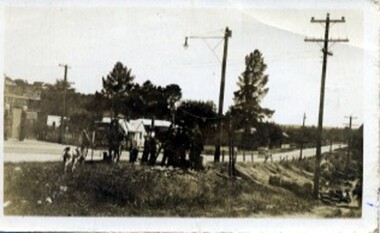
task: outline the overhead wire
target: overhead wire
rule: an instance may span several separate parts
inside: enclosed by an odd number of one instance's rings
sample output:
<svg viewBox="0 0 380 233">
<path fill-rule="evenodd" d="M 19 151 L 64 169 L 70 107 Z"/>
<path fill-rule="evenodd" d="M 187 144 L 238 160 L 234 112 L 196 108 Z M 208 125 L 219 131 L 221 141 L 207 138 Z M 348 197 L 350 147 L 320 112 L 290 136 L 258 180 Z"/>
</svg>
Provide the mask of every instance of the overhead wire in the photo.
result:
<svg viewBox="0 0 380 233">
<path fill-rule="evenodd" d="M 216 47 L 213 49 L 209 44 L 206 39 L 203 39 L 203 40 L 205 43 L 209 48 L 220 64 L 222 63 L 222 62 L 218 56 L 215 52 L 215 49 Z"/>
<path fill-rule="evenodd" d="M 194 118 L 199 119 L 205 122 L 207 120 L 218 120 L 225 119 L 225 117 L 223 116 L 214 117 L 210 117 L 200 116 L 189 112 L 183 109 L 179 108 L 176 108 L 179 110 L 188 115 L 193 117 Z"/>
<path fill-rule="evenodd" d="M 224 30 L 224 28 L 216 30 L 205 32 L 204 32 L 200 34 L 199 35 L 203 36 L 209 34 L 219 32 L 223 32 Z"/>
</svg>

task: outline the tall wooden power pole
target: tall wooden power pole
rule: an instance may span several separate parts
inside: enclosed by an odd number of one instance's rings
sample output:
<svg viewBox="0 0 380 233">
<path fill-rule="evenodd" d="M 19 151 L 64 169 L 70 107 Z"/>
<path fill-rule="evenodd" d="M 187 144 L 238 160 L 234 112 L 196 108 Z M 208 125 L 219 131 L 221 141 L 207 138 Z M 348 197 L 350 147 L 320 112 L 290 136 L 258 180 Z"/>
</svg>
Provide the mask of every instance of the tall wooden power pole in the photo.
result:
<svg viewBox="0 0 380 233">
<path fill-rule="evenodd" d="M 222 62 L 221 77 L 220 90 L 219 95 L 218 114 L 219 118 L 217 126 L 217 137 L 215 147 L 214 162 L 219 162 L 220 160 L 221 148 L 222 128 L 221 123 L 222 125 L 223 113 L 224 97 L 225 81 L 226 65 L 227 59 L 228 45 L 228 41 L 231 36 L 232 38 L 232 31 L 227 27 L 226 27 L 224 32 L 224 36 L 223 37 L 219 36 L 191 36 L 185 37 L 185 41 L 184 46 L 185 48 L 188 47 L 188 39 L 223 39 L 224 41 L 223 58 Z"/>
<path fill-rule="evenodd" d="M 321 158 L 322 158 L 321 152 L 322 140 L 323 120 L 324 102 L 325 86 L 327 63 L 327 57 L 328 55 L 332 56 L 333 55 L 329 50 L 328 52 L 329 46 L 329 42 L 335 43 L 340 42 L 348 42 L 348 39 L 329 39 L 329 32 L 330 24 L 339 23 L 344 23 L 346 18 L 342 17 L 341 19 L 330 19 L 328 12 L 326 18 L 327 19 L 319 19 L 317 20 L 312 17 L 310 23 L 325 23 L 325 35 L 323 39 L 309 38 L 305 38 L 305 42 L 323 42 L 324 45 L 322 50 L 323 56 L 322 75 L 321 79 L 320 94 L 319 110 L 318 123 L 318 131 L 316 147 L 315 171 L 314 178 L 314 184 L 313 193 L 315 198 L 318 198 L 319 192 L 320 167 Z"/>
<path fill-rule="evenodd" d="M 219 102 L 218 113 L 220 120 L 218 121 L 217 130 L 218 134 L 217 137 L 217 141 L 215 147 L 214 162 L 219 162 L 220 160 L 221 145 L 222 131 L 222 125 L 221 127 L 222 122 L 223 110 L 224 99 L 225 81 L 226 65 L 228 46 L 228 40 L 232 35 L 232 31 L 227 27 L 226 26 L 224 37 L 224 41 L 223 58 L 222 62 L 221 79 L 219 97 Z"/>
<path fill-rule="evenodd" d="M 301 132 L 301 139 L 300 152 L 299 161 L 303 160 L 302 159 L 303 148 L 304 138 L 304 130 L 306 117 L 306 113 L 304 113 L 303 118 L 303 122 Z"/>
<path fill-rule="evenodd" d="M 68 68 L 71 68 L 66 64 L 59 64 L 59 66 L 64 67 L 64 81 L 63 86 L 64 84 L 63 96 L 62 111 L 60 125 L 60 134 L 58 138 L 58 143 L 64 143 L 64 127 L 65 129 L 64 119 L 66 112 L 66 95 L 68 82 L 67 81 L 67 74 Z"/>
<path fill-rule="evenodd" d="M 357 117 L 353 117 L 351 114 L 350 116 L 346 116 L 344 117 L 349 119 L 349 123 L 344 125 L 349 126 L 348 138 L 348 142 L 347 147 L 348 145 L 347 152 L 347 158 L 346 163 L 346 167 L 347 169 L 350 163 L 351 157 L 351 153 L 350 155 L 352 144 L 351 146 L 352 142 L 351 144 L 352 138 L 352 134 L 351 136 L 352 128 L 353 124 L 352 123 L 353 119 L 357 119 Z"/>
</svg>

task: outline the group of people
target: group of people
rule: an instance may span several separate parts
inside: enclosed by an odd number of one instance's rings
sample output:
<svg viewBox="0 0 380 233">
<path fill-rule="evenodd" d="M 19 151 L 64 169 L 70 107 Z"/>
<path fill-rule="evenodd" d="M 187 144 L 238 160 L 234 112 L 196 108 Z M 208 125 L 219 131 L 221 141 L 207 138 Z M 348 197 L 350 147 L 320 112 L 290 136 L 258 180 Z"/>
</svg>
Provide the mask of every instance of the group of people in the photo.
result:
<svg viewBox="0 0 380 233">
<path fill-rule="evenodd" d="M 158 163 L 162 166 L 169 166 L 186 168 L 199 169 L 202 167 L 202 159 L 201 154 L 203 150 L 203 137 L 200 129 L 197 124 L 193 127 L 176 126 L 171 125 L 166 133 L 161 133 L 158 138 L 153 130 L 144 136 L 144 146 L 140 163 L 152 166 Z M 108 153 L 104 152 L 105 160 L 116 163 L 120 161 L 121 153 L 123 149 L 129 149 L 129 162 L 133 164 L 137 162 L 139 151 L 139 147 L 137 141 L 133 138 L 129 138 L 122 131 L 117 120 L 112 120 L 110 126 L 107 137 L 108 139 Z M 83 129 L 78 138 L 78 145 L 75 151 L 78 155 L 81 155 L 85 158 L 92 143 L 89 135 L 86 129 Z M 162 152 L 163 156 L 161 161 L 157 162 L 158 155 Z M 70 159 L 65 157 L 65 162 L 73 158 L 72 155 Z M 69 151 L 64 151 L 67 156 Z"/>
<path fill-rule="evenodd" d="M 198 126 L 190 129 L 184 127 L 176 128 L 170 130 L 166 139 L 163 143 L 163 157 L 161 163 L 162 166 L 186 167 L 190 167 L 192 169 L 197 169 L 201 168 L 201 153 L 203 149 L 203 138 L 200 130 Z M 187 155 L 187 152 L 189 152 L 189 160 L 186 159 Z"/>
<path fill-rule="evenodd" d="M 163 155 L 162 159 L 159 163 L 163 166 L 184 167 L 189 167 L 193 169 L 198 169 L 202 166 L 201 155 L 203 148 L 203 139 L 201 131 L 197 125 L 191 128 L 185 127 L 175 127 L 172 125 L 167 132 L 160 135 L 160 139 L 157 138 L 154 131 L 152 131 L 148 134 L 144 136 L 144 147 L 141 159 L 141 164 L 146 164 L 152 166 L 156 164 L 158 156 L 163 150 Z M 133 164 L 137 162 L 139 151 L 138 143 L 135 139 L 126 137 L 120 130 L 118 123 L 115 119 L 110 125 L 110 131 L 108 136 L 109 148 L 108 154 L 112 162 L 119 162 L 121 153 L 123 146 L 129 150 L 129 162 Z"/>
<path fill-rule="evenodd" d="M 144 136 L 144 147 L 141 159 L 141 164 L 146 164 L 152 166 L 158 163 L 162 166 L 168 166 L 197 169 L 201 168 L 201 153 L 203 149 L 203 138 L 199 127 L 195 127 L 194 129 L 190 129 L 183 127 L 173 128 L 175 127 L 170 127 L 167 133 L 163 135 L 163 139 L 159 140 L 156 138 L 154 132 Z M 136 141 L 132 139 L 130 142 L 130 150 L 129 148 L 130 156 L 129 160 L 133 165 L 137 160 L 139 151 Z M 161 161 L 157 163 L 157 158 L 161 151 L 163 151 L 163 156 Z M 189 155 L 189 159 L 187 159 L 187 154 Z"/>
</svg>

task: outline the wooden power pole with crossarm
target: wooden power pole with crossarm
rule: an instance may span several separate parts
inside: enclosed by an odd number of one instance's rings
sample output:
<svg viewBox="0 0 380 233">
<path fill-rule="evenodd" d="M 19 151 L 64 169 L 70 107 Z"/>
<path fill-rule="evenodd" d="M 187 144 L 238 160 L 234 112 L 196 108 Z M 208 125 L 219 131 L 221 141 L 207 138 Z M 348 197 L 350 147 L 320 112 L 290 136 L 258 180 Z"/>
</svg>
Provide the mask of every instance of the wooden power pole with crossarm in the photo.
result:
<svg viewBox="0 0 380 233">
<path fill-rule="evenodd" d="M 326 18 L 327 19 L 315 19 L 312 17 L 310 23 L 321 23 L 325 24 L 325 33 L 324 38 L 319 39 L 315 38 L 305 38 L 305 42 L 322 42 L 324 45 L 322 50 L 323 56 L 322 75 L 321 79 L 320 94 L 319 110 L 318 123 L 318 131 L 316 147 L 315 171 L 314 176 L 314 183 L 313 194 L 315 198 L 318 198 L 319 192 L 320 167 L 321 157 L 322 159 L 321 152 L 322 140 L 323 118 L 324 102 L 325 86 L 327 63 L 327 57 L 328 55 L 332 56 L 333 55 L 329 50 L 328 52 L 329 46 L 329 42 L 333 43 L 342 42 L 348 42 L 348 39 L 333 39 L 329 38 L 329 34 L 330 24 L 339 23 L 344 23 L 346 18 L 342 17 L 341 19 L 330 19 L 328 12 Z"/>
</svg>

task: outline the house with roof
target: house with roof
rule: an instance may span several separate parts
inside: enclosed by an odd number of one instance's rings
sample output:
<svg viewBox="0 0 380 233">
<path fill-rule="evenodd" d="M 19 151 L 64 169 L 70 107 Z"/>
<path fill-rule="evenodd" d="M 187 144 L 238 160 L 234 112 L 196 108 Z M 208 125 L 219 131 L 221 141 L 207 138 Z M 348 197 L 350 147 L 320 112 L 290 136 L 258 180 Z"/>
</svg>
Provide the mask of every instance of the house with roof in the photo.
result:
<svg viewBox="0 0 380 233">
<path fill-rule="evenodd" d="M 148 134 L 147 130 L 146 130 L 142 121 L 138 120 L 131 120 L 129 121 L 125 119 L 119 117 L 118 122 L 119 124 L 124 131 L 125 134 L 131 139 L 136 141 L 139 148 L 143 148 L 145 140 L 144 136 Z M 102 122 L 106 123 L 110 123 L 111 121 L 111 117 L 102 117 Z"/>
<path fill-rule="evenodd" d="M 153 123 L 154 125 L 154 131 L 156 132 L 160 131 L 164 131 L 168 129 L 170 127 L 171 123 L 170 121 L 163 120 L 159 120 L 155 119 Z M 152 131 L 152 119 L 149 119 L 142 118 L 135 120 L 138 121 L 142 122 L 142 123 L 147 131 Z"/>
<path fill-rule="evenodd" d="M 135 140 L 137 143 L 138 148 L 143 148 L 144 146 L 145 140 L 145 136 L 148 135 L 148 132 L 145 127 L 142 121 L 138 120 L 130 120 L 128 124 L 129 128 L 129 134 L 132 140 Z"/>
<path fill-rule="evenodd" d="M 39 106 L 41 98 L 41 86 L 33 84 L 29 84 L 27 81 L 19 79 L 14 80 L 4 74 L 4 138 L 16 138 L 21 140 L 25 138 L 36 138 L 36 131 L 38 116 Z"/>
<path fill-rule="evenodd" d="M 154 128 L 152 131 L 152 120 L 143 118 L 130 120 L 129 121 L 123 118 L 119 118 L 118 120 L 119 124 L 129 138 L 136 141 L 137 145 L 140 149 L 144 147 L 145 140 L 145 136 L 146 136 L 151 132 L 153 131 L 157 137 L 159 137 L 165 133 L 166 132 L 167 132 L 171 124 L 171 122 L 164 120 L 154 120 Z M 106 123 L 110 123 L 112 118 L 108 117 L 103 117 L 102 122 Z"/>
<path fill-rule="evenodd" d="M 129 135 L 128 134 L 130 130 L 128 124 L 129 124 L 127 120 L 122 118 L 119 118 L 118 121 L 119 125 L 124 132 L 125 135 Z M 111 123 L 111 117 L 103 117 L 102 120 L 103 123 Z"/>
</svg>

